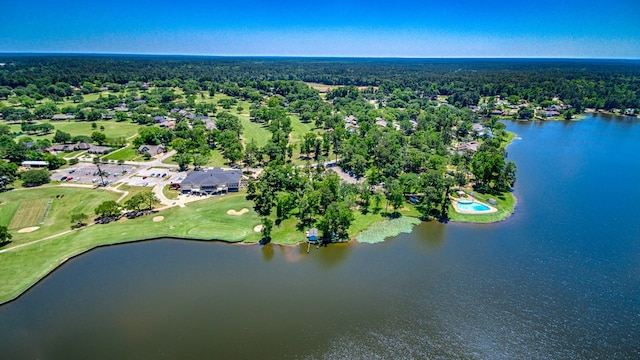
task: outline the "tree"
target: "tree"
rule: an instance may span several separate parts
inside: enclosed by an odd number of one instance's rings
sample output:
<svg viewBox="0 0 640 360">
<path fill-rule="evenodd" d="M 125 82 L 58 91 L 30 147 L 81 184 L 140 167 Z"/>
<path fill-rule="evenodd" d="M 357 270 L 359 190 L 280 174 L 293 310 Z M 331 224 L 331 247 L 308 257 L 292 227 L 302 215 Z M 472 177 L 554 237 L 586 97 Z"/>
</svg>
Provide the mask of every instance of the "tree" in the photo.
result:
<svg viewBox="0 0 640 360">
<path fill-rule="evenodd" d="M 106 137 L 107 138 L 105 134 L 101 132 L 97 131 L 96 131 L 91 134 L 91 138 L 95 143 L 96 141 L 99 145 L 103 145 L 106 141 Z"/>
<path fill-rule="evenodd" d="M 273 226 L 273 221 L 267 217 L 263 217 L 261 220 L 262 225 L 261 234 L 262 235 L 261 244 L 265 244 L 270 242 L 271 240 L 271 234 Z"/>
<path fill-rule="evenodd" d="M 207 156 L 200 154 L 194 154 L 192 157 L 192 162 L 194 166 L 194 170 L 196 171 L 200 170 L 202 166 L 207 164 L 208 160 L 209 160 Z"/>
<path fill-rule="evenodd" d="M 3 244 L 11 241 L 12 237 L 12 235 L 13 234 L 9 233 L 7 226 L 0 226 L 0 244 Z"/>
<path fill-rule="evenodd" d="M 343 203 L 334 202 L 329 205 L 323 217 L 319 222 L 318 227 L 322 232 L 324 241 L 330 241 L 333 239 L 344 240 L 348 239 L 348 229 L 354 219 L 354 216 L 351 210 Z"/>
<path fill-rule="evenodd" d="M 140 193 L 133 196 L 124 203 L 124 207 L 129 210 L 131 210 L 140 211 L 142 205 L 145 200 L 143 195 Z"/>
<path fill-rule="evenodd" d="M 191 155 L 190 155 L 186 153 L 182 153 L 178 152 L 173 158 L 179 166 L 179 171 L 186 171 L 189 167 L 189 165 L 191 161 Z"/>
<path fill-rule="evenodd" d="M 42 185 L 50 182 L 50 176 L 48 170 L 28 170 L 21 173 L 20 172 L 20 176 L 23 181 L 23 186 L 28 187 L 33 187 Z"/>
<path fill-rule="evenodd" d="M 84 213 L 72 213 L 71 216 L 71 223 L 74 224 L 74 227 L 81 227 L 85 225 L 86 225 L 84 221 L 88 218 L 88 215 Z"/>
<path fill-rule="evenodd" d="M 112 200 L 109 200 L 102 203 L 97 207 L 96 206 L 95 211 L 96 215 L 107 217 L 112 217 L 119 214 L 121 210 L 121 207 L 116 202 Z"/>
<path fill-rule="evenodd" d="M 152 209 L 154 204 L 158 203 L 160 201 L 152 191 L 148 191 L 141 194 L 142 195 L 145 202 L 148 207 L 149 211 L 150 210 Z"/>
<path fill-rule="evenodd" d="M 521 119 L 527 120 L 533 118 L 534 114 L 534 110 L 528 107 L 524 107 L 518 110 L 518 118 Z"/>
<path fill-rule="evenodd" d="M 14 163 L 8 163 L 4 161 L 0 161 L 0 188 L 4 189 L 7 185 L 11 183 L 16 179 L 18 166 Z"/>
<path fill-rule="evenodd" d="M 48 153 L 44 153 L 43 156 L 43 160 L 48 162 L 47 168 L 50 170 L 54 170 L 59 168 L 67 163 L 67 162 L 64 158 L 58 157 L 52 154 Z"/>
</svg>

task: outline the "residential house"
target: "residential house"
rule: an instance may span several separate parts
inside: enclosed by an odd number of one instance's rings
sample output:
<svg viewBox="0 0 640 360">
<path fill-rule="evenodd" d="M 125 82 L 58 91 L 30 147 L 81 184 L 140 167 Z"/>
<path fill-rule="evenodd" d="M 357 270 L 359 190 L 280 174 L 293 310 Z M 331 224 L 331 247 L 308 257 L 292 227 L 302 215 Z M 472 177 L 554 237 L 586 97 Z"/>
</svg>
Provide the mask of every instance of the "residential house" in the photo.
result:
<svg viewBox="0 0 640 360">
<path fill-rule="evenodd" d="M 469 151 L 472 152 L 476 152 L 481 144 L 479 142 L 475 141 L 471 141 L 471 142 L 464 143 L 459 145 L 458 147 L 458 151 L 461 152 Z"/>
<path fill-rule="evenodd" d="M 47 152 L 53 153 L 68 152 L 73 151 L 73 149 L 72 145 L 62 144 L 57 144 L 49 147 L 45 149 Z"/>
<path fill-rule="evenodd" d="M 237 192 L 240 186 L 241 170 L 238 169 L 224 170 L 220 168 L 214 168 L 213 170 L 197 171 L 190 172 L 180 184 L 180 192 L 187 194 L 205 194 L 207 195 L 222 194 L 230 192 Z"/>
<path fill-rule="evenodd" d="M 71 114 L 56 114 L 51 117 L 52 122 L 53 121 L 59 121 L 66 120 L 75 119 L 75 116 Z"/>
<path fill-rule="evenodd" d="M 106 154 L 112 151 L 113 150 L 111 147 L 99 146 L 91 145 L 89 149 L 88 148 L 88 153 L 93 154 Z"/>
<path fill-rule="evenodd" d="M 157 155 L 162 153 L 166 153 L 167 151 L 164 145 L 160 144 L 161 145 L 141 145 L 138 149 L 138 153 L 142 154 L 143 153 L 147 152 L 153 156 L 153 155 Z"/>
<path fill-rule="evenodd" d="M 159 124 L 161 124 L 170 120 L 164 116 L 154 116 L 154 123 Z"/>
<path fill-rule="evenodd" d="M 75 151 L 84 150 L 88 150 L 91 148 L 91 144 L 87 143 L 79 143 L 75 145 L 74 144 L 73 150 Z"/>
</svg>

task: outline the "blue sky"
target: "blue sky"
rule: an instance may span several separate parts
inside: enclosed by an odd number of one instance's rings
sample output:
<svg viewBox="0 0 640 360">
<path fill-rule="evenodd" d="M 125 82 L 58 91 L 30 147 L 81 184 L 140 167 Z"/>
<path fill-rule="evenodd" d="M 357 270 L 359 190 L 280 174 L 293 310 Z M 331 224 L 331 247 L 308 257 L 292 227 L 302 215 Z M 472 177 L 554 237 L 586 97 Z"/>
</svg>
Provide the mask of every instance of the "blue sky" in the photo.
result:
<svg viewBox="0 0 640 360">
<path fill-rule="evenodd" d="M 405 57 L 557 57 L 640 58 L 640 0 L 583 1 L 571 0 L 536 0 L 524 1 L 486 0 L 412 1 L 408 0 L 370 1 L 326 0 L 270 1 L 237 0 L 215 1 L 126 1 L 120 0 L 98 1 L 8 1 L 0 7 L 3 15 L 0 23 L 0 52 L 60 52 L 231 55 Z"/>
</svg>

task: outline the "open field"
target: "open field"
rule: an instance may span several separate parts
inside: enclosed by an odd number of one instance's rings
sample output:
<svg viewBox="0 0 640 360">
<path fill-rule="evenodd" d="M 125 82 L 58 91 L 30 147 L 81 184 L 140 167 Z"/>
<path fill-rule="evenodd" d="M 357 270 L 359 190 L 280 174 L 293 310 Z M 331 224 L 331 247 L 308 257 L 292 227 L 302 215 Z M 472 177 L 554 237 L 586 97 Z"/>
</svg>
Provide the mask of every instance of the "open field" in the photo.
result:
<svg viewBox="0 0 640 360">
<path fill-rule="evenodd" d="M 93 122 L 83 121 L 83 122 L 71 120 L 72 121 L 59 121 L 41 120 L 35 122 L 39 124 L 46 123 L 52 124 L 55 128 L 50 134 L 44 135 L 34 135 L 24 134 L 20 136 L 28 136 L 37 139 L 43 138 L 52 139 L 55 134 L 56 130 L 58 130 L 66 132 L 73 136 L 83 135 L 88 136 L 95 131 L 100 131 L 100 127 L 105 126 L 104 134 L 108 137 L 114 138 L 117 137 L 130 137 L 137 134 L 140 125 L 129 122 L 117 122 L 113 120 L 107 121 L 97 121 Z M 11 124 L 10 127 L 11 131 L 16 132 L 21 132 L 21 128 L 20 124 Z M 97 126 L 95 129 L 91 126 L 94 122 Z"/>
<path fill-rule="evenodd" d="M 12 218 L 8 228 L 11 230 L 24 228 L 36 225 L 40 223 L 47 209 L 50 199 L 43 198 L 21 201 L 15 213 Z"/>
<path fill-rule="evenodd" d="M 3 247 L 3 249 L 29 242 L 62 232 L 70 229 L 71 223 L 71 213 L 86 213 L 91 219 L 94 215 L 94 209 L 102 202 L 108 200 L 115 200 L 119 197 L 118 193 L 100 189 L 89 189 L 85 188 L 56 186 L 52 185 L 45 187 L 7 191 L 0 194 L 0 213 L 3 223 L 9 223 L 10 219 L 16 216 L 21 204 L 43 200 L 45 206 L 50 198 L 54 198 L 44 223 L 39 230 L 31 233 L 18 233 L 12 230 L 13 239 L 11 243 Z M 40 222 L 42 213 L 36 221 L 36 224 Z"/>
<path fill-rule="evenodd" d="M 99 131 L 100 127 L 105 126 L 104 134 L 108 137 L 129 137 L 137 134 L 140 125 L 129 122 L 117 122 L 113 120 L 108 121 L 83 122 L 73 121 L 61 121 L 49 122 L 58 130 L 70 133 L 72 136 L 81 135 L 89 135 L 95 131 Z M 93 130 L 92 123 L 96 124 L 97 128 Z"/>
</svg>

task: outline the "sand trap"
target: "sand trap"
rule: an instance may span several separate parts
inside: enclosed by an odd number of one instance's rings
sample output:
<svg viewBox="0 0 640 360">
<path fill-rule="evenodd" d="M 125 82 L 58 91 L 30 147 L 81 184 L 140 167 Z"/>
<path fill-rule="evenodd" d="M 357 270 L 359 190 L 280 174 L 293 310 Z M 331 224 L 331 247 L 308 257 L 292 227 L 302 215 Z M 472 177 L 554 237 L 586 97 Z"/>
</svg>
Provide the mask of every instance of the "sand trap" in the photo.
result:
<svg viewBox="0 0 640 360">
<path fill-rule="evenodd" d="M 257 232 L 261 232 L 263 228 L 263 226 L 264 225 L 260 224 L 258 226 L 257 224 L 254 228 L 254 231 Z"/>
<path fill-rule="evenodd" d="M 240 216 L 248 212 L 250 210 L 246 208 L 244 208 L 239 211 L 236 211 L 232 209 L 227 211 L 228 216 L 229 215 L 236 216 Z"/>
<path fill-rule="evenodd" d="M 17 231 L 19 233 L 29 233 L 34 231 L 40 228 L 37 226 L 33 226 L 35 227 L 31 227 L 23 228 Z"/>
<path fill-rule="evenodd" d="M 163 216 L 157 216 L 153 218 L 153 222 L 159 222 L 165 219 L 164 218 Z"/>
</svg>

